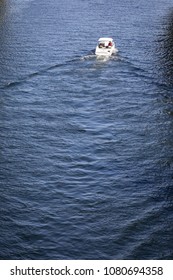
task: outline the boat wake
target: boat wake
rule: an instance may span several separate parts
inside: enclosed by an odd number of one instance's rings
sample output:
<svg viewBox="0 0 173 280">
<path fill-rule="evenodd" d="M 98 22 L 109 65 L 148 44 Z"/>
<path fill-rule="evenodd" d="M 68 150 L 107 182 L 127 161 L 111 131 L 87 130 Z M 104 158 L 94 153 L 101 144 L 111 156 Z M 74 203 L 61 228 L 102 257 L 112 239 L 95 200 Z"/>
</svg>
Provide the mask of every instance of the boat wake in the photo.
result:
<svg viewBox="0 0 173 280">
<path fill-rule="evenodd" d="M 92 59 L 102 61 L 116 60 L 119 59 L 118 53 L 114 53 L 110 56 L 106 56 L 102 55 L 98 56 L 95 54 L 95 50 L 91 50 L 88 54 L 80 58 L 80 60 L 90 60 Z"/>
<path fill-rule="evenodd" d="M 92 61 L 101 63 L 106 62 L 112 60 L 121 60 L 117 53 L 112 55 L 113 56 L 99 56 L 95 55 L 95 50 L 91 50 L 87 55 L 82 56 L 78 56 L 70 60 L 68 60 L 63 63 L 56 64 L 40 69 L 39 70 L 22 77 L 21 76 L 18 80 L 14 80 L 6 82 L 0 85 L 1 90 L 2 89 L 5 89 L 17 86 L 19 86 L 39 76 L 45 75 L 48 72 L 54 71 L 55 69 L 63 67 L 61 68 L 63 68 L 70 65 L 75 65 L 73 64 L 78 62 L 85 61 Z"/>
</svg>

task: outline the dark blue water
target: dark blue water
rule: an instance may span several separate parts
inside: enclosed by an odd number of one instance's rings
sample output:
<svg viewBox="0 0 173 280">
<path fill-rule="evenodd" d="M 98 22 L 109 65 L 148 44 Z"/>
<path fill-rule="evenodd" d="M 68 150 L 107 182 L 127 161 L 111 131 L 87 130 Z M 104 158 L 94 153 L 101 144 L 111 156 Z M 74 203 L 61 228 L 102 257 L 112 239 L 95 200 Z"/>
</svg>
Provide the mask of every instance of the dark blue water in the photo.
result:
<svg viewBox="0 0 173 280">
<path fill-rule="evenodd" d="M 50 0 L 0 0 L 0 7 L 0 228 L 0 259 L 173 259 L 173 94 L 173 17 L 171 13 L 173 6 L 172 0 L 135 1 L 91 0 Z M 98 37 L 113 36 L 119 50 L 118 55 L 108 59 L 97 59 L 93 53 Z"/>
</svg>

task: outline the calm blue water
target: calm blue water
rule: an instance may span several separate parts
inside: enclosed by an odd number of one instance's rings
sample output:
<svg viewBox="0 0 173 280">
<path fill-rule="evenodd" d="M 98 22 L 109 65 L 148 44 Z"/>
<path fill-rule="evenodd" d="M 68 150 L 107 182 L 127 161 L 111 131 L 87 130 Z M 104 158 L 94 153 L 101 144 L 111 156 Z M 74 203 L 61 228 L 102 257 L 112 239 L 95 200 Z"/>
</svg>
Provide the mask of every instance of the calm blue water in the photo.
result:
<svg viewBox="0 0 173 280">
<path fill-rule="evenodd" d="M 0 7 L 0 228 L 0 259 L 173 259 L 173 253 L 173 82 L 173 17 L 171 13 L 173 6 L 172 0 L 135 1 L 114 0 L 50 0 L 0 0 Z M 119 50 L 118 55 L 106 60 L 96 58 L 93 52 L 98 38 L 104 36 L 113 37 Z"/>
</svg>

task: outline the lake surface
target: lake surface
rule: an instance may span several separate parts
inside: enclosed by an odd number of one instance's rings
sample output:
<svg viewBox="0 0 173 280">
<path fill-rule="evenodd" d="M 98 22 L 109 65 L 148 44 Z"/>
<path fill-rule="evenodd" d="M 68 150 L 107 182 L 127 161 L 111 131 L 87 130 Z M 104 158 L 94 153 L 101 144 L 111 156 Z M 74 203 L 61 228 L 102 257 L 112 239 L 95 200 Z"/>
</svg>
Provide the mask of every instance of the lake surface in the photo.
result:
<svg viewBox="0 0 173 280">
<path fill-rule="evenodd" d="M 173 254 L 173 31 L 172 0 L 135 1 L 89 0 L 49 0 L 0 0 L 0 7 L 0 224 L 1 228 L 0 241 L 0 259 L 173 259 Z M 93 52 L 99 37 L 113 37 L 119 51 L 117 55 L 107 59 L 97 59 Z"/>
</svg>

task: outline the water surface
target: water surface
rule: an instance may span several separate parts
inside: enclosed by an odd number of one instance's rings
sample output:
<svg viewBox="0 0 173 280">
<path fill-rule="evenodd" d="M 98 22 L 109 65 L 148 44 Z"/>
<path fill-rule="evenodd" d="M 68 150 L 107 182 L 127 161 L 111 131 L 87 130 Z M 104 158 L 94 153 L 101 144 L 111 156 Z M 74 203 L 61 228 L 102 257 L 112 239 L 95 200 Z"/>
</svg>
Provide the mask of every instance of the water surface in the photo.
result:
<svg viewBox="0 0 173 280">
<path fill-rule="evenodd" d="M 172 141 L 173 135 L 172 39 L 172 1 L 129 1 L 96 0 L 92 1 L 70 0 L 59 1 L 31 0 L 0 0 L 0 7 L 0 184 L 0 222 L 1 226 L 0 245 L 0 259 L 172 259 L 173 255 L 173 191 L 172 187 L 173 147 Z M 103 36 L 115 38 L 119 51 L 118 55 L 105 60 L 96 58 L 93 51 L 98 38 Z"/>
</svg>

